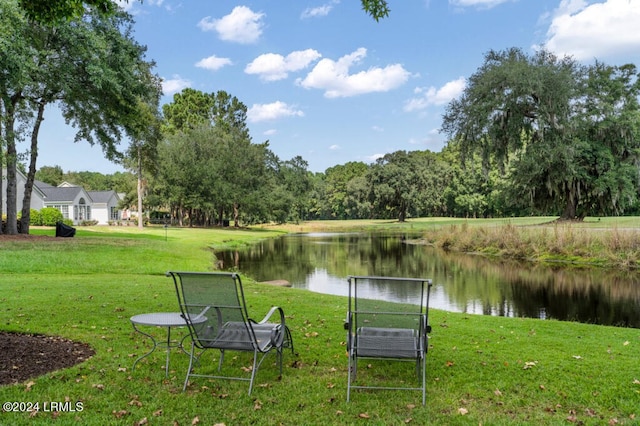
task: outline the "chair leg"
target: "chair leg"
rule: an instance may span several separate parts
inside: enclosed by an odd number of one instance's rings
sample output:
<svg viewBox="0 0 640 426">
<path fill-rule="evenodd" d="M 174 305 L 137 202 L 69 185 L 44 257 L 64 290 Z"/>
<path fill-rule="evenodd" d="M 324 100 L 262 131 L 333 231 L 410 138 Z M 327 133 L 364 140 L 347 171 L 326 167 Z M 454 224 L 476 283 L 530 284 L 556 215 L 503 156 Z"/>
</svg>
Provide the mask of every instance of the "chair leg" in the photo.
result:
<svg viewBox="0 0 640 426">
<path fill-rule="evenodd" d="M 185 380 L 183 387 L 183 392 L 185 391 L 188 384 L 189 378 L 192 371 L 194 358 L 194 354 L 195 346 L 193 342 L 191 344 L 191 350 L 189 356 L 190 354 L 189 364 Z"/>
<path fill-rule="evenodd" d="M 422 369 L 421 367 L 422 373 L 422 405 L 425 406 L 426 404 L 426 358 L 423 354 L 422 359 Z"/>
<path fill-rule="evenodd" d="M 224 358 L 224 349 L 221 349 L 220 352 L 220 357 L 218 371 L 221 371 L 222 366 Z"/>
<path fill-rule="evenodd" d="M 250 383 L 248 394 L 249 395 L 251 395 L 253 385 L 256 374 L 259 367 L 259 365 L 257 361 L 258 355 L 258 350 L 254 351 L 254 357 L 252 370 L 251 374 Z"/>
<path fill-rule="evenodd" d="M 287 325 L 286 327 L 285 325 L 285 331 L 286 335 L 285 340 L 283 344 L 283 347 L 290 347 L 292 354 L 294 354 L 294 346 L 292 336 L 290 330 Z"/>
<path fill-rule="evenodd" d="M 355 380 L 357 372 L 357 358 L 355 357 L 351 354 L 349 354 L 348 373 L 348 377 L 347 398 L 347 402 L 351 401 L 350 400 L 351 383 Z"/>
</svg>

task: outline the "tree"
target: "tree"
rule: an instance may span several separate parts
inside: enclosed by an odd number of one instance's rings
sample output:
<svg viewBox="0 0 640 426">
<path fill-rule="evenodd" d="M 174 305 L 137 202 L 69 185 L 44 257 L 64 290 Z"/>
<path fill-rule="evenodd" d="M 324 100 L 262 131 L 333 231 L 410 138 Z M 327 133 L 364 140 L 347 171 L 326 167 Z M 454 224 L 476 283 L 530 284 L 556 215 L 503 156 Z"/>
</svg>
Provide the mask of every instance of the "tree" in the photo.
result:
<svg viewBox="0 0 640 426">
<path fill-rule="evenodd" d="M 349 183 L 354 179 L 365 177 L 369 168 L 364 162 L 349 162 L 343 165 L 338 165 L 328 168 L 325 172 L 325 180 L 326 184 L 325 191 L 326 203 L 330 209 L 331 218 L 342 219 L 353 219 L 358 218 L 357 213 L 361 209 L 354 209 L 355 205 L 367 202 L 357 195 L 349 192 Z M 369 196 L 367 192 L 365 199 Z M 349 198 L 353 194 L 353 198 Z"/>
<path fill-rule="evenodd" d="M 117 9 L 117 4 L 112 0 L 20 0 L 20 3 L 30 18 L 43 23 L 54 23 L 66 20 L 75 19 L 82 17 L 85 11 L 85 6 L 93 8 L 104 14 L 113 14 Z M 368 13 L 371 17 L 377 21 L 382 18 L 387 17 L 390 11 L 386 0 L 361 0 L 363 10 Z"/>
<path fill-rule="evenodd" d="M 117 4 L 112 0 L 20 0 L 20 5 L 25 11 L 27 16 L 32 20 L 46 24 L 55 24 L 74 19 L 80 19 L 85 13 L 86 6 L 106 15 L 113 14 L 118 10 Z"/>
<path fill-rule="evenodd" d="M 35 177 L 38 180 L 46 183 L 53 186 L 57 186 L 63 182 L 63 176 L 64 172 L 60 166 L 56 165 L 57 166 L 43 166 L 36 172 Z"/>
<path fill-rule="evenodd" d="M 629 172 L 637 159 L 640 138 L 637 127 L 638 107 L 638 84 L 635 66 L 607 67 L 600 64 L 587 68 L 579 66 L 571 57 L 559 58 L 543 49 L 530 57 L 517 48 L 500 52 L 491 51 L 485 57 L 485 62 L 471 78 L 462 96 L 448 105 L 443 121 L 443 128 L 460 147 L 463 157 L 474 152 L 481 152 L 487 170 L 491 159 L 495 160 L 498 168 L 509 176 L 509 184 L 520 200 L 526 197 L 534 208 L 540 211 L 559 211 L 561 219 L 582 219 L 597 206 L 621 207 L 620 200 L 635 190 L 637 184 Z"/>
<path fill-rule="evenodd" d="M 143 172 L 147 171 L 151 173 L 155 173 L 157 166 L 157 145 L 162 137 L 160 129 L 161 125 L 161 120 L 158 109 L 159 100 L 159 96 L 144 102 L 141 98 L 138 102 L 139 114 L 136 121 L 132 124 L 130 134 L 132 140 L 129 148 L 127 157 L 124 162 L 129 168 L 134 170 L 137 178 L 136 192 L 137 196 L 138 228 L 142 229 L 144 225 L 143 204 L 145 179 L 143 177 Z M 158 88 L 157 94 L 159 95 L 160 89 Z"/>
<path fill-rule="evenodd" d="M 390 9 L 386 0 L 361 0 L 362 6 L 363 8 L 374 20 L 378 21 L 382 18 L 389 16 Z"/>
<path fill-rule="evenodd" d="M 381 217 L 396 217 L 399 222 L 404 222 L 411 206 L 415 200 L 420 185 L 417 181 L 413 162 L 411 156 L 405 151 L 396 151 L 378 159 L 369 171 L 369 180 L 372 191 L 373 203 Z"/>
<path fill-rule="evenodd" d="M 164 124 L 163 131 L 167 133 L 174 133 L 196 128 L 203 125 L 222 127 L 227 130 L 233 128 L 242 133 L 244 137 L 249 137 L 249 132 L 246 123 L 247 108 L 240 100 L 224 91 L 220 91 L 208 94 L 191 88 L 186 88 L 182 92 L 174 94 L 173 102 L 163 105 Z"/>
<path fill-rule="evenodd" d="M 29 164 L 23 202 L 21 232 L 28 233 L 30 210 L 30 200 L 36 169 L 39 130 L 46 106 L 57 102 L 66 120 L 77 128 L 76 141 L 85 140 L 92 144 L 98 143 L 109 160 L 120 160 L 123 156 L 117 147 L 124 134 L 133 134 L 140 115 L 138 99 L 159 98 L 160 88 L 159 79 L 150 72 L 154 64 L 144 59 L 145 49 L 132 39 L 132 21 L 129 15 L 121 13 L 106 16 L 96 13 L 81 20 L 58 26 L 44 25 L 26 20 L 13 0 L 1 0 L 2 16 L 16 15 L 6 23 L 10 29 L 1 41 L 7 43 L 7 56 L 3 55 L 1 66 L 6 75 L 0 88 L 0 94 L 4 108 L 4 136 L 9 160 L 7 164 L 8 184 L 7 215 L 13 217 L 16 203 L 14 199 L 15 163 L 17 156 L 15 130 L 16 118 L 23 126 L 31 125 L 31 137 Z"/>
</svg>

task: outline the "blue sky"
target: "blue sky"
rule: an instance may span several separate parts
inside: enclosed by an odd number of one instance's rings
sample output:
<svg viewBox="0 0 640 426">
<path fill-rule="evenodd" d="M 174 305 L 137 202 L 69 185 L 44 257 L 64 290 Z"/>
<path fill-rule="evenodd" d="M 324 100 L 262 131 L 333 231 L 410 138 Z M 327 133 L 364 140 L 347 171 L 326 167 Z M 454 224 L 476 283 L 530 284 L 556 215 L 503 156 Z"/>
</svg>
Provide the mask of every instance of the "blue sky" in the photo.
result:
<svg viewBox="0 0 640 426">
<path fill-rule="evenodd" d="M 299 155 L 308 162 L 310 171 L 324 172 L 327 168 L 351 161 L 372 162 L 386 153 L 402 150 L 441 150 L 447 139 L 439 130 L 446 103 L 460 95 L 468 78 L 482 63 L 485 52 L 516 46 L 531 54 L 542 45 L 560 55 L 568 54 L 587 64 L 595 59 L 614 65 L 631 62 L 640 66 L 640 0 L 389 0 L 391 15 L 377 23 L 363 12 L 359 0 L 292 0 L 248 1 L 174 0 L 130 0 L 121 4 L 136 19 L 134 38 L 148 47 L 147 58 L 156 62 L 156 73 L 163 78 L 163 104 L 171 101 L 174 94 L 187 87 L 209 93 L 224 89 L 248 107 L 248 124 L 254 143 L 269 141 L 270 149 L 283 161 Z M 73 144 L 74 132 L 52 107 L 48 112 L 41 133 L 38 167 L 60 165 L 64 171 L 90 171 L 110 173 L 124 169 L 104 159 L 100 148 L 83 141 Z"/>
</svg>

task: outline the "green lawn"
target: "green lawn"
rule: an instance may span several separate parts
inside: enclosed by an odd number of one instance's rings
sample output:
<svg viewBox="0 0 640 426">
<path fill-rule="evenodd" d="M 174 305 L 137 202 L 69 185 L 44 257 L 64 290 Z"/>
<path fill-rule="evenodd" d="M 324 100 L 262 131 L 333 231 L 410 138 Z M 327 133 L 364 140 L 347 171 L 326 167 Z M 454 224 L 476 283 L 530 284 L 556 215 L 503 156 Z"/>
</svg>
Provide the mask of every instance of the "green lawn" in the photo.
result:
<svg viewBox="0 0 640 426">
<path fill-rule="evenodd" d="M 346 403 L 347 362 L 343 324 L 346 311 L 346 298 L 244 281 L 249 310 L 259 319 L 274 304 L 284 308 L 298 355 L 285 354 L 285 369 L 281 379 L 271 357 L 261 368 L 252 396 L 247 396 L 247 383 L 194 378 L 185 393 L 181 392 L 188 356 L 173 351 L 169 379 L 164 378 L 164 353 L 156 353 L 140 362 L 135 371 L 130 371 L 134 360 L 149 349 L 147 338 L 134 332 L 128 318 L 139 313 L 178 310 L 172 280 L 163 276 L 167 270 L 211 270 L 215 262 L 211 247 L 241 246 L 280 234 L 276 229 L 237 230 L 169 229 L 99 228 L 79 228 L 76 238 L 12 242 L 0 241 L 0 329 L 10 331 L 58 335 L 88 343 L 97 351 L 95 356 L 82 364 L 16 385 L 0 387 L 0 401 L 40 402 L 65 401 L 84 403 L 82 412 L 0 413 L 0 425 L 77 424 L 238 425 L 367 424 L 488 424 L 640 424 L 640 330 L 529 319 L 516 319 L 460 314 L 431 310 L 430 318 L 433 328 L 427 360 L 427 406 L 422 408 L 420 392 L 380 391 L 353 392 L 351 403 Z M 389 369 L 385 364 L 372 363 L 365 373 L 377 377 L 398 373 L 401 380 L 414 381 L 412 368 Z M 244 354 L 226 357 L 227 366 L 238 371 L 251 363 Z M 398 227 L 391 222 L 357 223 L 357 227 Z M 631 226 L 602 219 L 597 226 Z M 424 219 L 403 226 L 436 226 Z M 52 229 L 35 229 L 33 233 L 53 235 Z M 202 359 L 202 366 L 215 364 L 209 356 Z M 334 230 L 350 226 L 334 222 Z M 301 224 L 316 229 L 317 224 Z"/>
</svg>

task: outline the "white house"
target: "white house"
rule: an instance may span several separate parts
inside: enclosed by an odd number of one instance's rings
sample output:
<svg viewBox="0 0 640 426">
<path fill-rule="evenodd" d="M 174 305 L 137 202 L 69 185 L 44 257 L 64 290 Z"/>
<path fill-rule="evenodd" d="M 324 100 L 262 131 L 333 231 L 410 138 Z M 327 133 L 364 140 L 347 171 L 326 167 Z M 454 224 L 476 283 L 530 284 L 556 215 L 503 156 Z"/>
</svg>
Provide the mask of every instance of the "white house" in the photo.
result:
<svg viewBox="0 0 640 426">
<path fill-rule="evenodd" d="M 31 200 L 31 209 L 40 210 L 45 207 L 52 207 L 58 209 L 65 219 L 71 219 L 75 225 L 88 221 L 96 220 L 100 225 L 106 225 L 111 221 L 121 220 L 121 213 L 118 207 L 120 198 L 115 191 L 87 191 L 81 187 L 64 182 L 56 187 L 40 181 L 35 181 L 33 188 Z M 17 176 L 18 189 L 17 206 L 19 212 L 22 207 L 26 178 L 24 174 L 18 171 Z M 2 193 L 6 195 L 6 171 L 3 171 L 2 188 Z M 3 212 L 6 212 L 6 196 L 3 196 L 4 204 Z"/>
<path fill-rule="evenodd" d="M 113 189 L 108 191 L 89 191 L 89 195 L 93 201 L 92 208 L 92 219 L 98 221 L 98 224 L 107 224 L 111 221 L 117 221 L 121 220 L 121 211 L 119 208 L 120 197 Z"/>
</svg>

